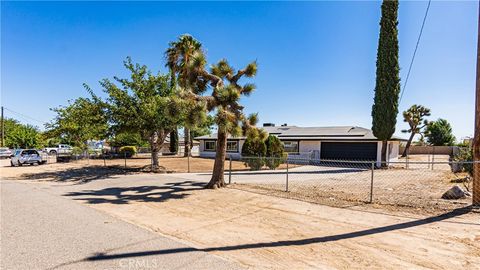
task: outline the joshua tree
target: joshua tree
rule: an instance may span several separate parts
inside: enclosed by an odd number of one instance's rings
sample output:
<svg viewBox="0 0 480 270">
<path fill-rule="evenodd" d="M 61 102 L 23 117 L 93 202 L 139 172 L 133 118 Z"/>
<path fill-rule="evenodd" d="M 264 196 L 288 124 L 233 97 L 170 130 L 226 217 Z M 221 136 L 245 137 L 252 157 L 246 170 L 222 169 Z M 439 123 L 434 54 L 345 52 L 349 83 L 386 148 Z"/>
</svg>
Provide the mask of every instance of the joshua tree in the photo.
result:
<svg viewBox="0 0 480 270">
<path fill-rule="evenodd" d="M 216 156 L 211 180 L 206 187 L 209 188 L 219 188 L 225 186 L 224 177 L 224 163 L 226 156 L 227 137 L 231 135 L 235 136 L 244 133 L 246 134 L 253 126 L 257 119 L 256 115 L 245 116 L 243 112 L 243 107 L 239 102 L 242 95 L 248 96 L 256 89 L 254 84 L 248 83 L 241 85 L 238 81 L 243 77 L 252 77 L 256 75 L 257 69 L 256 62 L 249 63 L 244 69 L 236 71 L 230 66 L 226 60 L 222 60 L 212 66 L 210 72 L 205 68 L 206 64 L 206 60 L 200 44 L 190 36 L 185 35 L 180 38 L 178 42 L 172 42 L 166 53 L 168 65 L 175 73 L 178 73 L 178 79 L 180 86 L 186 89 L 183 98 L 191 101 L 193 106 L 198 103 L 207 105 L 207 110 L 216 112 L 214 119 L 218 128 L 217 135 L 217 139 Z M 209 83 L 213 91 L 211 96 L 200 96 L 206 89 Z M 191 115 L 201 115 L 198 111 L 193 110 Z"/>
<path fill-rule="evenodd" d="M 423 129 L 428 125 L 428 121 L 423 117 L 430 116 L 430 109 L 427 108 L 421 105 L 412 105 L 409 109 L 403 112 L 404 122 L 408 122 L 410 129 L 401 131 L 405 133 L 410 133 L 410 137 L 407 143 L 404 151 L 401 157 L 405 157 L 407 154 L 410 146 L 413 139 L 416 134 L 421 134 L 423 138 Z"/>
<path fill-rule="evenodd" d="M 384 0 L 381 7 L 382 13 L 380 24 L 380 34 L 377 54 L 376 73 L 376 79 L 374 103 L 372 110 L 372 127 L 373 133 L 377 138 L 383 142 L 381 156 L 382 166 L 386 166 L 386 157 L 387 143 L 395 131 L 396 119 L 398 112 L 398 104 L 400 89 L 399 67 L 398 54 L 398 31 L 397 29 L 398 21 L 397 17 L 398 13 L 398 0 Z"/>
<path fill-rule="evenodd" d="M 242 95 L 248 96 L 256 89 L 254 84 L 248 83 L 243 85 L 239 84 L 239 80 L 243 77 L 252 77 L 256 75 L 257 69 L 256 62 L 249 63 L 244 69 L 236 71 L 230 66 L 226 60 L 220 60 L 217 64 L 212 66 L 210 73 L 203 71 L 203 76 L 208 77 L 214 87 L 212 96 L 208 98 L 208 108 L 216 110 L 215 121 L 218 127 L 217 143 L 216 150 L 216 156 L 211 181 L 207 184 L 207 188 L 219 188 L 225 186 L 224 177 L 224 163 L 226 156 L 227 137 L 230 135 L 234 136 L 248 133 L 257 120 L 257 115 L 255 114 L 246 117 L 243 112 L 243 107 L 239 102 Z"/>
<path fill-rule="evenodd" d="M 203 65 L 199 67 L 195 61 L 199 58 L 204 59 L 204 54 L 201 43 L 190 35 L 184 34 L 178 38 L 178 40 L 170 43 L 168 48 L 165 53 L 166 61 L 167 61 L 166 65 L 170 70 L 172 78 L 172 82 L 176 81 L 184 92 L 183 94 L 187 93 L 200 94 L 206 90 L 208 81 L 203 79 L 198 73 L 198 69 L 203 69 Z M 189 157 L 191 149 L 191 138 L 190 125 L 187 123 L 184 124 L 184 149 L 185 147 L 184 155 Z"/>
</svg>

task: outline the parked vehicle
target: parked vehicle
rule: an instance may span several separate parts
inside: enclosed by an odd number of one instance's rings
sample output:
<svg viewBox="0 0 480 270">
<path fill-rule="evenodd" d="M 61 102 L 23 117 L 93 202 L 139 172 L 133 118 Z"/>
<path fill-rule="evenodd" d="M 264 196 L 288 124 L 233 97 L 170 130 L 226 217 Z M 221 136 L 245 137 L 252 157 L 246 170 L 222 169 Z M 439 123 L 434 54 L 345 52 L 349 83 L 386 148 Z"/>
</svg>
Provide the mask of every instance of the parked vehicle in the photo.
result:
<svg viewBox="0 0 480 270">
<path fill-rule="evenodd" d="M 11 157 L 11 166 L 21 166 L 27 164 L 36 164 L 38 165 L 46 163 L 46 159 L 42 159 L 41 155 L 37 150 L 33 149 L 17 149 L 13 155 Z"/>
<path fill-rule="evenodd" d="M 56 147 L 48 147 L 43 150 L 50 155 L 65 156 L 71 156 L 73 152 L 73 147 L 69 145 L 64 144 L 60 144 Z"/>
<path fill-rule="evenodd" d="M 13 153 L 9 148 L 5 147 L 1 147 L 0 150 L 0 158 L 9 158 Z"/>
</svg>

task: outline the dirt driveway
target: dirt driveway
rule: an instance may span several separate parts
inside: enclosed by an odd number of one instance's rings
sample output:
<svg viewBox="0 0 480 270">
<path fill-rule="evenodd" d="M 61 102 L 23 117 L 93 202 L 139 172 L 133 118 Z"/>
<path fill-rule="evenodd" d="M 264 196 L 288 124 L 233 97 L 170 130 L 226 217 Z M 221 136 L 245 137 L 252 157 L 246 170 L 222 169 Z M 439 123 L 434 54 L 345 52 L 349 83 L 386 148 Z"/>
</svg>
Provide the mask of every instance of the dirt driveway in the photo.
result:
<svg viewBox="0 0 480 270">
<path fill-rule="evenodd" d="M 274 197 L 233 189 L 205 190 L 203 180 L 188 174 L 170 174 L 164 175 L 136 174 L 132 175 L 112 175 L 84 181 L 78 181 L 82 176 L 70 181 L 67 176 L 63 181 L 25 181 L 54 194 L 74 200 L 109 214 L 167 236 L 184 241 L 198 249 L 216 254 L 254 269 L 457 269 L 477 269 L 480 264 L 480 214 L 466 209 L 460 209 L 443 215 L 425 216 L 409 214 L 381 212 L 361 207 L 337 208 L 282 198 Z M 147 256 L 144 254 L 166 254 L 190 251 L 186 250 L 158 250 L 152 249 L 136 254 L 123 254 L 127 256 Z M 110 259 L 107 252 L 101 259 Z"/>
</svg>

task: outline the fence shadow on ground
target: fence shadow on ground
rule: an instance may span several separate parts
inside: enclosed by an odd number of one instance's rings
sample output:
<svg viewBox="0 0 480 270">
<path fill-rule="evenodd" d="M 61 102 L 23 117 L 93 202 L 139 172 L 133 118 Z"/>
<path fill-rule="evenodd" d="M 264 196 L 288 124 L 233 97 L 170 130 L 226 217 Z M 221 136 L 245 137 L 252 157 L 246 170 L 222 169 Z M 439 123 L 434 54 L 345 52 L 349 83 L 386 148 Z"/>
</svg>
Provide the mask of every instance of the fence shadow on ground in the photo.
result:
<svg viewBox="0 0 480 270">
<path fill-rule="evenodd" d="M 189 191 L 202 190 L 205 184 L 201 182 L 187 181 L 181 182 L 167 183 L 160 186 L 148 186 L 126 187 L 115 187 L 96 190 L 87 190 L 79 192 L 70 192 L 63 195 L 70 197 L 79 197 L 74 199 L 75 200 L 85 201 L 90 204 L 103 204 L 107 203 L 112 204 L 127 204 L 131 202 L 160 202 L 172 199 L 182 199 L 190 195 Z"/>
<path fill-rule="evenodd" d="M 320 243 L 324 243 L 377 234 L 393 231 L 400 230 L 433 223 L 442 221 L 469 213 L 473 210 L 470 205 L 469 207 L 459 208 L 443 214 L 435 216 L 400 223 L 358 231 L 344 233 L 340 234 L 317 237 L 303 239 L 268 242 L 216 247 L 198 249 L 191 247 L 169 249 L 145 251 L 125 253 L 114 254 L 98 253 L 83 260 L 85 261 L 96 261 L 135 257 L 170 254 L 189 252 L 201 252 L 226 251 L 275 247 L 298 246 Z"/>
</svg>

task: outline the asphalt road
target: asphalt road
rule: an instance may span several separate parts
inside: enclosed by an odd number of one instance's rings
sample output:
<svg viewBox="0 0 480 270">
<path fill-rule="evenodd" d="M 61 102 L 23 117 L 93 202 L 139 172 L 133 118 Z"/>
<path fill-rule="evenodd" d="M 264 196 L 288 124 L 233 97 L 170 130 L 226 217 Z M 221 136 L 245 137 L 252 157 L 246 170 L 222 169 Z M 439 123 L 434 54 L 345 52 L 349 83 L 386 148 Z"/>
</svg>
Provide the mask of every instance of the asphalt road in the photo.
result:
<svg viewBox="0 0 480 270">
<path fill-rule="evenodd" d="M 174 240 L 125 222 L 91 208 L 50 192 L 48 185 L 40 183 L 35 184 L 16 181 L 0 180 L 1 226 L 0 250 L 1 256 L 0 269 L 240 269 L 241 267 L 222 258 L 200 251 Z M 161 250 L 168 250 L 167 254 L 162 254 Z"/>
</svg>

